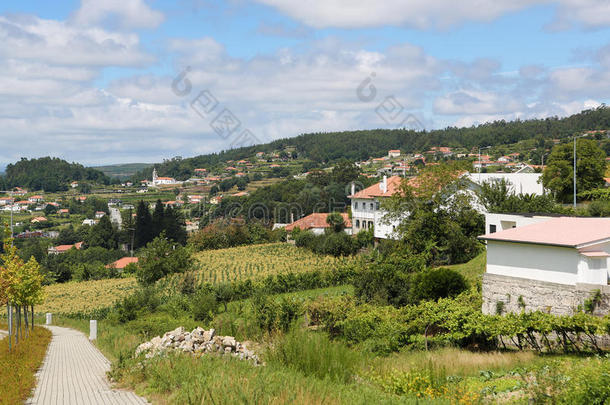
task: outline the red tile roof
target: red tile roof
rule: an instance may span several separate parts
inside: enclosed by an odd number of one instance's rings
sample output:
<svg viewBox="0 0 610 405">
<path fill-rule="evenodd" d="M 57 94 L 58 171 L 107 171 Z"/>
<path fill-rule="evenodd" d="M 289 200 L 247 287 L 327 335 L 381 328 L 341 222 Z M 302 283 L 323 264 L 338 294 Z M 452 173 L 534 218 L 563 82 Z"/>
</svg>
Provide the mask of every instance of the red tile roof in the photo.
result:
<svg viewBox="0 0 610 405">
<path fill-rule="evenodd" d="M 114 262 L 107 265 L 106 268 L 110 268 L 123 269 L 129 264 L 134 263 L 138 263 L 138 257 L 124 257 Z"/>
<path fill-rule="evenodd" d="M 487 240 L 539 244 L 569 247 L 578 247 L 582 245 L 605 240 L 610 240 L 610 218 L 588 218 L 566 217 L 559 217 L 542 222 L 530 225 L 510 229 L 495 233 L 482 235 L 478 238 Z"/>
<path fill-rule="evenodd" d="M 302 230 L 307 230 L 315 228 L 327 228 L 331 226 L 327 222 L 328 213 L 313 213 L 309 215 L 296 221 L 288 225 L 284 228 L 288 231 L 291 231 L 295 228 L 299 228 Z M 351 220 L 347 213 L 341 213 L 342 216 L 345 222 L 345 228 L 351 228 L 352 226 Z"/>
<path fill-rule="evenodd" d="M 381 182 L 377 183 L 354 194 L 349 198 L 359 198 L 368 199 L 376 197 L 389 197 L 393 195 L 399 188 L 401 183 L 402 177 L 398 176 L 394 176 L 387 178 L 387 189 L 385 193 L 381 191 Z"/>
</svg>

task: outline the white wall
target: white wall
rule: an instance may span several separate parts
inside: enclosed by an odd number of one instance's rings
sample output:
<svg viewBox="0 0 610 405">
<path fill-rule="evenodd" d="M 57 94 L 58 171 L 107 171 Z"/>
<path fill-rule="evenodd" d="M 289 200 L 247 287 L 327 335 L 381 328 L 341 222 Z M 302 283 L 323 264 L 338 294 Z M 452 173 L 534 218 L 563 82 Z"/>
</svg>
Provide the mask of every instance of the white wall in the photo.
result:
<svg viewBox="0 0 610 405">
<path fill-rule="evenodd" d="M 488 240 L 487 245 L 487 273 L 563 284 L 574 285 L 579 282 L 577 274 L 582 255 L 575 249 L 541 245 L 507 242 L 494 241 Z"/>
<path fill-rule="evenodd" d="M 491 225 L 495 225 L 496 229 L 495 232 L 499 232 L 503 230 L 509 229 L 546 221 L 553 217 L 543 216 L 507 214 L 485 213 L 485 233 L 491 233 Z"/>
<path fill-rule="evenodd" d="M 400 221 L 396 219 L 392 219 L 386 218 L 387 212 L 381 210 L 376 212 L 375 219 L 374 233 L 374 237 L 384 239 L 397 239 L 395 232 L 395 228 L 399 225 Z"/>
<path fill-rule="evenodd" d="M 543 195 L 544 191 L 542 183 L 538 181 L 542 178 L 540 173 L 469 173 L 468 178 L 473 182 L 480 185 L 484 182 L 491 182 L 495 180 L 505 179 L 510 185 L 512 190 L 517 194 L 528 194 Z"/>
</svg>

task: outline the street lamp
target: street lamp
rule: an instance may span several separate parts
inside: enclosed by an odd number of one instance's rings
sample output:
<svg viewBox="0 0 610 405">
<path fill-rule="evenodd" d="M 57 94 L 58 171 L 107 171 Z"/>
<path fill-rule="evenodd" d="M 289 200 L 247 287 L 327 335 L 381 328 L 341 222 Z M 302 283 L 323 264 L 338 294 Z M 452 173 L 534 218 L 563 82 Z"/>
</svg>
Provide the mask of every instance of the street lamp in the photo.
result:
<svg viewBox="0 0 610 405">
<path fill-rule="evenodd" d="M 576 165 L 577 161 L 576 154 L 576 140 L 577 138 L 581 138 L 586 136 L 589 134 L 584 134 L 582 135 L 573 137 L 573 208 L 576 208 L 576 197 L 577 193 L 576 188 Z"/>
</svg>

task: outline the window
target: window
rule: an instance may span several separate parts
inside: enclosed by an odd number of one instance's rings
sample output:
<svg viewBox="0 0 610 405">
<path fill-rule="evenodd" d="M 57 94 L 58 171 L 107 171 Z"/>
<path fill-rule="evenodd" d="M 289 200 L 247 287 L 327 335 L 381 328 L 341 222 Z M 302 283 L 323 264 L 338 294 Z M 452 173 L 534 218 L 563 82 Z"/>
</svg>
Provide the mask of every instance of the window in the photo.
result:
<svg viewBox="0 0 610 405">
<path fill-rule="evenodd" d="M 374 210 L 374 204 L 372 203 L 370 203 L 370 210 Z"/>
<path fill-rule="evenodd" d="M 354 209 L 358 209 L 358 202 L 354 202 Z"/>
<path fill-rule="evenodd" d="M 368 223 L 368 229 L 371 229 L 373 225 L 373 223 L 374 222 L 370 221 Z"/>
<path fill-rule="evenodd" d="M 381 203 L 377 202 L 375 204 L 375 209 L 378 210 L 380 209 L 380 204 Z"/>
<path fill-rule="evenodd" d="M 356 220 L 355 224 L 356 222 L 356 228 L 359 228 L 360 226 L 360 221 L 358 220 Z"/>
<path fill-rule="evenodd" d="M 496 231 L 496 225 L 494 224 L 490 224 L 489 229 L 489 233 L 495 233 Z"/>
</svg>

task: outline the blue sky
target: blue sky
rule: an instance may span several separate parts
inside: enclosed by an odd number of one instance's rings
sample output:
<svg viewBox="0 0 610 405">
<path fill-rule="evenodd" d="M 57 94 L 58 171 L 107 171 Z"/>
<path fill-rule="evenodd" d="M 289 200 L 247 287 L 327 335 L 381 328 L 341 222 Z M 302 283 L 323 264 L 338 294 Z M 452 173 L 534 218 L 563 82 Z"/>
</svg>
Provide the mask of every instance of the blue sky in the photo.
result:
<svg viewBox="0 0 610 405">
<path fill-rule="evenodd" d="M 184 157 L 311 132 L 406 126 L 432 128 L 469 125 L 500 119 L 564 116 L 608 102 L 610 87 L 610 4 L 605 0 L 497 0 L 482 8 L 478 0 L 464 0 L 458 3 L 442 0 L 311 0 L 307 2 L 288 0 L 167 0 L 37 1 L 0 3 L 0 117 L 1 131 L 0 167 L 21 158 L 51 155 L 90 165 L 127 162 L 153 162 L 179 155 Z M 172 81 L 189 65 L 190 92 L 182 95 L 172 89 Z M 234 125 L 223 129 L 213 122 L 226 108 Z M 201 94 L 212 95 L 217 107 L 210 111 L 202 111 Z M 374 87 L 375 97 L 363 99 L 356 89 Z"/>
</svg>

